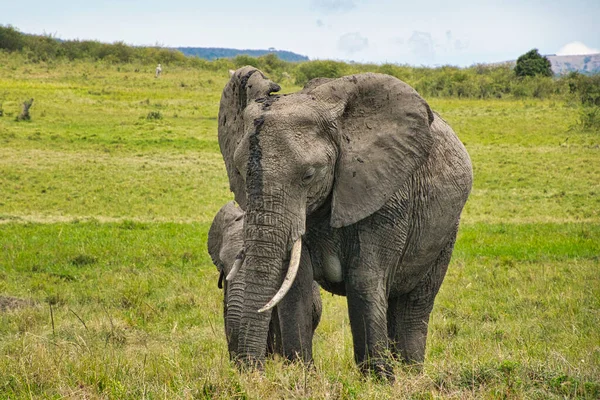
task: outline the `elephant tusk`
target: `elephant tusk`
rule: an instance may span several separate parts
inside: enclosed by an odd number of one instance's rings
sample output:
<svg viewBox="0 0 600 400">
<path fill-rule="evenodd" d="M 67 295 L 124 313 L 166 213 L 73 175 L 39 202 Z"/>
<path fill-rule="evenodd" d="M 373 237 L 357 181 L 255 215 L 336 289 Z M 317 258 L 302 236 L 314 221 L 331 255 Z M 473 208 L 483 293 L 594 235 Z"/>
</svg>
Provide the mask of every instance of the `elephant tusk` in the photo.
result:
<svg viewBox="0 0 600 400">
<path fill-rule="evenodd" d="M 226 278 L 226 281 L 230 281 L 233 280 L 239 271 L 243 263 L 244 258 L 244 254 L 243 251 L 237 256 L 232 268 Z"/>
<path fill-rule="evenodd" d="M 271 309 L 277 305 L 280 302 L 290 289 L 296 277 L 299 267 L 301 255 L 302 245 L 301 236 L 294 244 L 292 249 L 289 266 L 286 276 L 279 290 L 275 295 L 265 306 L 258 310 L 259 313 L 261 313 Z"/>
</svg>

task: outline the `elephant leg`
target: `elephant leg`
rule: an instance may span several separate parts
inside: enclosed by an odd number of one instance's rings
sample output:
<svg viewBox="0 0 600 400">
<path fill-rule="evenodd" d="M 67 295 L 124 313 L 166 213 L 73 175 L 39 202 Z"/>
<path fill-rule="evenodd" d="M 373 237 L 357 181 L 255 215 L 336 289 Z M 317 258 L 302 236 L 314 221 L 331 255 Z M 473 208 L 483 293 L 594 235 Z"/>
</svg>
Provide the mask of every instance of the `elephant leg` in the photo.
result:
<svg viewBox="0 0 600 400">
<path fill-rule="evenodd" d="M 355 360 L 363 372 L 371 371 L 382 377 L 394 381 L 393 370 L 389 358 L 389 344 L 387 316 L 390 274 L 399 261 L 400 251 L 405 246 L 407 227 L 407 220 L 397 216 L 394 210 L 385 210 L 381 213 L 377 213 L 361 222 L 356 230 L 348 232 L 344 239 L 349 243 L 353 243 L 344 277 L 348 308 L 353 338 Z"/>
<path fill-rule="evenodd" d="M 277 308 L 272 312 L 267 341 L 267 348 L 266 352 L 267 356 L 271 356 L 275 354 L 283 354 L 283 350 L 282 346 L 280 325 L 277 310 Z"/>
<path fill-rule="evenodd" d="M 418 285 L 409 293 L 395 297 L 391 297 L 388 301 L 388 333 L 390 338 L 392 355 L 408 364 L 413 364 L 421 368 L 424 359 L 429 317 L 433 307 L 434 301 L 446 273 L 451 256 L 456 236 L 456 231 L 432 265 L 430 271 Z"/>
<path fill-rule="evenodd" d="M 387 302 L 385 284 L 385 278 L 376 274 L 374 268 L 363 268 L 359 266 L 348 270 L 346 290 L 349 316 L 353 338 L 355 361 L 363 372 L 371 371 L 382 377 L 393 380 L 393 371 L 386 357 L 388 350 L 388 340 L 386 328 L 387 320 L 386 314 Z"/>
<path fill-rule="evenodd" d="M 297 276 L 290 290 L 278 305 L 277 310 L 278 317 L 281 336 L 282 355 L 290 360 L 301 360 L 308 364 L 312 362 L 313 318 L 313 271 L 311 261 L 305 248 L 303 251 Z"/>
</svg>

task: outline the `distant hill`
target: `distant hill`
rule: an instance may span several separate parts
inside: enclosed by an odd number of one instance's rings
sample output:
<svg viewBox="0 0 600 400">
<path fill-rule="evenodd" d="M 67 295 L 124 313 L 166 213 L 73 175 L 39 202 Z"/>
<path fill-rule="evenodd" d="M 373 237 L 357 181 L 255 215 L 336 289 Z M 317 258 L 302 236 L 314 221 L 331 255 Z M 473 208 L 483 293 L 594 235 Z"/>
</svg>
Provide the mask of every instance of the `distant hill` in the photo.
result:
<svg viewBox="0 0 600 400">
<path fill-rule="evenodd" d="M 572 55 L 566 56 L 548 55 L 547 57 L 551 63 L 553 72 L 558 75 L 566 74 L 570 72 L 577 72 L 585 74 L 596 74 L 600 73 L 600 54 L 592 54 L 590 55 Z"/>
<path fill-rule="evenodd" d="M 290 51 L 270 49 L 266 50 L 221 48 L 189 47 L 177 47 L 173 49 L 180 51 L 187 56 L 197 56 L 197 57 L 209 60 L 213 60 L 221 58 L 233 58 L 238 55 L 247 55 L 253 57 L 258 57 L 272 53 L 276 54 L 279 59 L 290 62 L 300 62 L 309 60 L 308 56 L 301 55 Z"/>
</svg>

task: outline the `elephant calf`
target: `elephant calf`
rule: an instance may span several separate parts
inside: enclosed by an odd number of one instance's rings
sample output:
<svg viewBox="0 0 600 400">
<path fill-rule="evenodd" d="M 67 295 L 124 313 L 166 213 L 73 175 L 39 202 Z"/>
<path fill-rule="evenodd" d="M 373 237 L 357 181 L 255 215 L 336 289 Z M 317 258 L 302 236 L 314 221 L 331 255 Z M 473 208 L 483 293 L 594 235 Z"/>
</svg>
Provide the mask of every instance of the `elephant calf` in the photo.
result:
<svg viewBox="0 0 600 400">
<path fill-rule="evenodd" d="M 228 202 L 217 213 L 210 228 L 208 238 L 208 250 L 214 264 L 220 272 L 219 287 L 224 289 L 224 313 L 225 329 L 229 352 L 232 359 L 236 358 L 238 344 L 239 324 L 241 316 L 240 310 L 235 307 L 235 297 L 243 296 L 243 292 L 245 288 L 245 279 L 243 270 L 238 272 L 235 276 L 229 280 L 223 279 L 229 275 L 243 249 L 243 238 L 244 212 L 232 202 Z M 322 307 L 318 283 L 312 281 L 312 313 L 308 315 L 285 315 L 285 323 L 279 321 L 281 317 L 275 308 L 269 326 L 266 354 L 279 354 L 291 360 L 300 357 L 305 361 L 311 362 L 312 358 L 312 337 L 304 338 L 298 344 L 295 333 L 298 329 L 293 327 L 306 322 L 312 324 L 312 334 L 318 325 L 321 317 Z M 293 331 L 291 335 L 286 332 Z"/>
</svg>

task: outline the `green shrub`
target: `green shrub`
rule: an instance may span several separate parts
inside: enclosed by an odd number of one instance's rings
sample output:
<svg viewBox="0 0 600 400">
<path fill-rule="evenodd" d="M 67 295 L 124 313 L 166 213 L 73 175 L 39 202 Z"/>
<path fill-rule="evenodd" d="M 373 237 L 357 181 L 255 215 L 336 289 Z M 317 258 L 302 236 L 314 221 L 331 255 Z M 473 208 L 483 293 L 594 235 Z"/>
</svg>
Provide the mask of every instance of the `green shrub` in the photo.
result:
<svg viewBox="0 0 600 400">
<path fill-rule="evenodd" d="M 521 98 L 532 97 L 532 92 L 529 90 L 530 88 L 526 86 L 521 82 L 511 82 L 510 88 L 510 92 L 513 96 L 517 98 Z"/>
<path fill-rule="evenodd" d="M 274 53 L 269 53 L 269 54 L 259 57 L 260 64 L 264 70 L 266 72 L 270 74 L 275 73 L 282 73 L 288 63 L 282 60 Z"/>
<path fill-rule="evenodd" d="M 15 28 L 10 25 L 4 26 L 0 25 L 0 48 L 5 49 L 9 51 L 13 51 L 22 50 L 24 46 L 24 35 Z"/>
<path fill-rule="evenodd" d="M 399 79 L 403 79 L 398 75 L 400 75 L 399 71 L 399 67 L 395 65 L 387 63 L 388 64 L 383 64 L 379 67 L 377 72 L 384 74 L 387 74 L 395 77 Z"/>
<path fill-rule="evenodd" d="M 152 63 L 159 62 L 166 64 L 173 63 L 185 63 L 189 59 L 180 52 L 176 50 L 157 47 L 138 47 L 130 46 L 121 41 L 109 44 L 92 41 L 84 41 L 74 40 L 60 41 L 49 35 L 38 35 L 24 34 L 11 26 L 0 26 L 0 48 L 12 52 L 22 52 L 31 62 L 47 62 L 54 59 L 67 58 L 71 60 L 80 59 L 104 60 L 110 63 L 126 63 L 137 61 Z"/>
<path fill-rule="evenodd" d="M 532 49 L 518 58 L 514 70 L 516 75 L 520 77 L 541 75 L 542 76 L 552 76 L 553 74 L 551 67 L 551 64 L 547 57 L 540 55 L 537 49 Z"/>
<path fill-rule="evenodd" d="M 537 76 L 532 80 L 533 90 L 533 97 L 543 99 L 547 98 L 554 93 L 554 81 L 550 78 L 543 76 Z"/>
<path fill-rule="evenodd" d="M 152 111 L 148 113 L 146 117 L 147 120 L 159 120 L 163 118 L 162 114 L 158 111 Z"/>
<path fill-rule="evenodd" d="M 312 79 L 320 77 L 329 78 L 337 78 L 346 75 L 348 70 L 346 63 L 328 60 L 317 60 L 302 63 L 297 66 L 295 71 L 296 79 L 295 83 L 298 85 L 303 85 Z"/>
<path fill-rule="evenodd" d="M 233 62 L 235 66 L 236 69 L 240 68 L 244 66 L 252 66 L 260 69 L 261 65 L 260 61 L 256 58 L 247 55 L 241 54 L 233 58 Z"/>
<path fill-rule="evenodd" d="M 600 107 L 594 106 L 585 106 L 581 108 L 579 115 L 579 122 L 581 129 L 600 133 Z"/>
<path fill-rule="evenodd" d="M 580 74 L 576 72 L 572 72 L 564 79 L 567 81 L 569 88 L 569 93 L 577 95 L 582 105 L 591 106 L 600 106 L 600 75 L 596 75 L 588 76 Z"/>
</svg>

